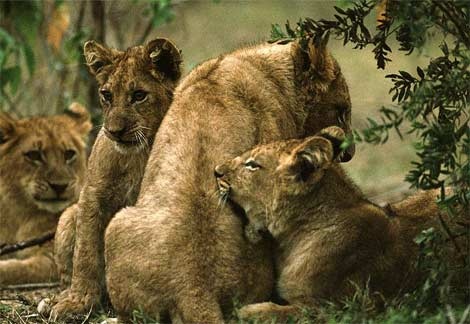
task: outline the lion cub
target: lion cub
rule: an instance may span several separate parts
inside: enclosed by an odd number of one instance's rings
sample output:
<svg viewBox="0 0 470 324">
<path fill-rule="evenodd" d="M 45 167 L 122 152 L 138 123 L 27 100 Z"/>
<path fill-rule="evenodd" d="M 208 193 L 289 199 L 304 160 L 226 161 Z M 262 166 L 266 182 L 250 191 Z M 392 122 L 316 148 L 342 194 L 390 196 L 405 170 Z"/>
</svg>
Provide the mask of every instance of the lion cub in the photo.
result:
<svg viewBox="0 0 470 324">
<path fill-rule="evenodd" d="M 75 102 L 65 114 L 48 117 L 37 117 L 17 120 L 5 114 L 0 114 L 0 246 L 38 238 L 55 231 L 60 214 L 66 208 L 78 200 L 79 193 L 83 184 L 86 167 L 86 141 L 91 127 L 90 116 L 86 109 Z M 0 285 L 41 282 L 57 280 L 57 272 L 53 257 L 52 241 L 41 245 L 32 247 L 0 257 Z"/>
<path fill-rule="evenodd" d="M 68 288 L 61 293 L 52 309 L 53 317 L 62 316 L 69 313 L 85 313 L 93 306 L 98 305 L 105 294 L 104 265 L 104 230 L 114 214 L 124 207 L 133 205 L 136 201 L 144 171 L 155 134 L 173 98 L 173 92 L 181 74 L 180 68 L 181 58 L 180 51 L 167 39 L 157 38 L 142 46 L 135 46 L 122 51 L 106 47 L 93 41 L 89 41 L 84 44 L 84 54 L 89 70 L 97 80 L 103 113 L 104 123 L 91 152 L 85 183 L 78 202 L 65 211 L 60 220 L 56 236 L 55 252 L 62 286 Z"/>
<path fill-rule="evenodd" d="M 215 173 L 222 198 L 228 198 L 244 210 L 248 219 L 244 234 L 250 242 L 258 242 L 265 231 L 269 232 L 277 243 L 276 264 L 278 275 L 277 288 L 280 296 L 291 305 L 283 306 L 267 303 L 250 305 L 241 309 L 240 314 L 242 318 L 256 317 L 266 319 L 275 316 L 279 319 L 284 319 L 288 316 L 298 314 L 301 308 L 314 306 L 322 299 L 335 299 L 354 293 L 356 283 L 363 288 L 367 283 L 372 292 L 378 292 L 386 297 L 391 297 L 401 290 L 411 289 L 416 282 L 419 275 L 413 266 L 419 249 L 413 240 L 420 231 L 430 226 L 432 220 L 430 215 L 411 215 L 401 208 L 400 215 L 389 216 L 385 211 L 367 200 L 335 161 L 341 153 L 340 146 L 345 136 L 343 130 L 335 126 L 324 129 L 316 135 L 302 140 L 291 140 L 258 146 L 227 163 L 216 167 Z"/>
</svg>

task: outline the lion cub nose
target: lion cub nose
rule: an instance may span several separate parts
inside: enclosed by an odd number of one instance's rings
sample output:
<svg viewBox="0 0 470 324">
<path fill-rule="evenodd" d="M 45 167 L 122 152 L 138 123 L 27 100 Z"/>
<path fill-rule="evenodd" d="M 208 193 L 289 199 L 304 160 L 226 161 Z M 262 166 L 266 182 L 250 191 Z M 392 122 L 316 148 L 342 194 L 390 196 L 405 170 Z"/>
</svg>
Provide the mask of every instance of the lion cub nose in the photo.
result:
<svg viewBox="0 0 470 324">
<path fill-rule="evenodd" d="M 49 185 L 54 192 L 55 192 L 57 196 L 59 196 L 64 193 L 66 189 L 68 186 L 68 184 L 66 184 L 50 183 L 49 181 Z"/>
<path fill-rule="evenodd" d="M 114 128 L 108 127 L 107 130 L 112 136 L 118 139 L 119 139 L 126 133 L 127 129 L 125 126 L 121 126 L 123 127 L 118 127 Z"/>
<path fill-rule="evenodd" d="M 223 165 L 217 165 L 214 170 L 214 174 L 216 178 L 220 178 L 224 176 L 224 169 Z"/>
</svg>

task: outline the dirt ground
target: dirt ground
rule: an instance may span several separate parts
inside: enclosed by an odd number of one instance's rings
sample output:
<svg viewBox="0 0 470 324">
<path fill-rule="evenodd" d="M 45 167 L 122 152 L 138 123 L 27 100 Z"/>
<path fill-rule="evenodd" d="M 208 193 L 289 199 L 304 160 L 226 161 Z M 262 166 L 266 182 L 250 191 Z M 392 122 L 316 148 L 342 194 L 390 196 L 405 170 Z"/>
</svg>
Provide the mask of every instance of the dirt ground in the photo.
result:
<svg viewBox="0 0 470 324">
<path fill-rule="evenodd" d="M 78 316 L 62 321 L 52 321 L 40 315 L 37 309 L 38 305 L 42 299 L 47 298 L 52 299 L 54 295 L 58 294 L 60 290 L 57 283 L 56 287 L 36 289 L 6 289 L 0 288 L 0 324 L 83 324 L 88 323 L 92 324 L 99 323 L 104 324 L 108 318 L 113 318 L 113 314 L 106 314 L 103 310 L 97 313 Z"/>
<path fill-rule="evenodd" d="M 29 323 L 48 323 L 47 319 L 42 318 L 37 311 L 37 306 L 41 299 L 46 298 L 50 298 L 55 294 L 59 292 L 59 288 L 42 288 L 44 289 L 29 290 L 17 289 L 9 290 L 11 289 L 4 290 L 0 290 L 0 323 Z"/>
</svg>

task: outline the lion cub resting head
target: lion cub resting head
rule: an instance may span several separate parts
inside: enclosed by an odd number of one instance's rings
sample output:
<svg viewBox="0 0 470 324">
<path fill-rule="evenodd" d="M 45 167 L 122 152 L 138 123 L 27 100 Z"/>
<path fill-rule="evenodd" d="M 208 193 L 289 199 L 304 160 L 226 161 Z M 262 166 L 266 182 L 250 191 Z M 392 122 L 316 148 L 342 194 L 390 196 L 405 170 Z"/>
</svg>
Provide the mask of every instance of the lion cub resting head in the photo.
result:
<svg viewBox="0 0 470 324">
<path fill-rule="evenodd" d="M 340 146 L 345 136 L 341 129 L 335 126 L 324 129 L 316 135 L 302 140 L 291 140 L 258 146 L 227 163 L 216 167 L 215 172 L 221 196 L 230 200 L 244 209 L 248 220 L 245 230 L 246 238 L 254 243 L 260 240 L 264 231 L 268 231 L 277 242 L 276 265 L 279 276 L 277 286 L 280 297 L 287 301 L 291 306 L 283 306 L 267 303 L 246 306 L 239 311 L 242 318 L 256 317 L 266 319 L 275 316 L 279 319 L 299 313 L 301 307 L 314 307 L 320 300 L 343 298 L 354 293 L 356 284 L 363 288 L 368 283 L 371 292 L 377 292 L 386 297 L 393 297 L 400 291 L 412 289 L 419 276 L 413 265 L 419 249 L 413 240 L 420 231 L 430 226 L 431 216 L 412 215 L 405 210 L 399 210 L 399 215 L 389 216 L 384 210 L 365 199 L 358 188 L 348 179 L 339 165 L 335 162 L 341 154 Z"/>
<path fill-rule="evenodd" d="M 66 114 L 49 117 L 38 117 L 27 119 L 17 120 L 5 114 L 0 114 L 0 191 L 2 195 L 1 201 L 7 209 L 2 209 L 2 213 L 17 206 L 28 208 L 32 211 L 38 210 L 56 214 L 60 212 L 77 200 L 84 176 L 86 157 L 86 138 L 91 128 L 91 124 L 88 113 L 84 107 L 74 103 Z"/>
<path fill-rule="evenodd" d="M 317 186 L 332 163 L 341 153 L 339 146 L 345 138 L 344 132 L 341 128 L 334 126 L 323 130 L 318 134 L 304 140 L 296 139 L 260 145 L 227 163 L 216 167 L 215 174 L 222 199 L 228 198 L 243 208 L 249 220 L 249 224 L 245 228 L 246 238 L 255 243 L 262 239 L 262 232 L 269 231 L 276 238 L 278 234 L 282 234 L 287 230 L 286 226 L 292 226 L 286 219 L 295 217 L 301 211 L 296 208 L 301 208 L 313 193 L 318 191 Z M 337 184 L 329 183 L 329 187 Z"/>
<path fill-rule="evenodd" d="M 39 117 L 17 120 L 5 114 L 0 115 L 0 246 L 38 238 L 55 231 L 60 213 L 67 207 L 77 201 L 84 179 L 86 167 L 86 139 L 91 128 L 89 115 L 85 108 L 74 102 L 66 114 L 48 117 Z M 52 256 L 52 241 L 42 245 L 28 248 L 0 258 L 0 285 L 34 282 L 42 282 L 57 279 L 57 272 Z"/>
</svg>

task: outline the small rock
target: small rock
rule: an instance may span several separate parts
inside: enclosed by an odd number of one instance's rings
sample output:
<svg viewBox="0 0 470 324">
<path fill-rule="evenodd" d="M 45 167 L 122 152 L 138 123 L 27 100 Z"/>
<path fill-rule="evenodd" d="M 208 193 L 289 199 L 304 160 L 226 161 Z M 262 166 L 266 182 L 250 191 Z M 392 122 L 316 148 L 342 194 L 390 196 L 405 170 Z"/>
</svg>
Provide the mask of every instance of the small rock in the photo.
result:
<svg viewBox="0 0 470 324">
<path fill-rule="evenodd" d="M 51 311 L 51 299 L 49 298 L 45 298 L 41 300 L 38 305 L 37 308 L 38 313 L 45 317 L 48 317 Z"/>
</svg>

